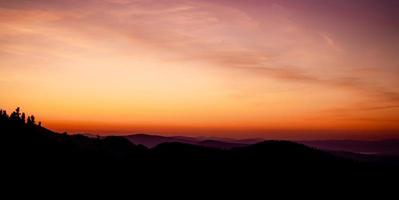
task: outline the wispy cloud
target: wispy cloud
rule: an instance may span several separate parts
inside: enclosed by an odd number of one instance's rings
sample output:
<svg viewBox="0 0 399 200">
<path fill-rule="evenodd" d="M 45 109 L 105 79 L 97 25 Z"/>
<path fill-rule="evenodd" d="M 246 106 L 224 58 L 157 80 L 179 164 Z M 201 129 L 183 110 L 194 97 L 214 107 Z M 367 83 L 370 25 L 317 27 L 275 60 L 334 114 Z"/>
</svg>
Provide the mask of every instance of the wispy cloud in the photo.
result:
<svg viewBox="0 0 399 200">
<path fill-rule="evenodd" d="M 231 99 L 215 100 L 219 93 L 236 92 L 260 102 L 273 102 L 267 100 L 274 99 L 298 107 L 307 106 L 306 102 L 296 102 L 304 92 L 327 97 L 330 90 L 336 99 L 345 99 L 345 94 L 351 94 L 350 99 L 338 102 L 316 102 L 315 109 L 308 106 L 309 110 L 323 116 L 325 112 L 347 114 L 379 111 L 395 112 L 399 105 L 398 64 L 393 52 L 399 51 L 396 33 L 397 22 L 389 18 L 395 15 L 393 10 L 385 8 L 391 3 L 385 0 L 380 7 L 375 7 L 375 1 L 366 1 L 361 7 L 353 1 L 333 1 L 329 6 L 311 1 L 251 1 L 139 0 L 58 0 L 14 1 L 0 0 L 0 67 L 5 71 L 22 70 L 32 66 L 39 68 L 54 66 L 55 70 L 47 73 L 58 73 L 59 81 L 47 80 L 62 87 L 74 85 L 75 76 L 82 76 L 78 86 L 101 84 L 96 77 L 118 76 L 109 80 L 109 84 L 118 88 L 121 84 L 129 92 L 114 93 L 120 99 L 130 99 L 132 88 L 142 91 L 140 98 L 159 99 L 166 90 L 175 90 L 175 96 L 193 99 L 204 99 L 217 108 L 227 105 L 241 112 L 254 109 L 239 101 L 236 105 L 229 105 Z M 269 92 L 264 85 L 288 92 L 270 97 L 259 95 Z M 306 117 L 308 110 L 298 109 L 297 117 Z M 284 112 L 285 107 L 281 106 L 273 112 L 277 116 Z M 262 110 L 254 114 L 258 118 L 268 118 Z M 180 84 L 167 85 L 179 79 L 190 80 Z M 134 88 L 139 86 L 157 90 L 150 91 Z M 374 118 L 387 119 L 386 112 Z M 25 78 L 38 75 L 24 73 Z M 188 94 L 191 87 L 199 90 Z M 195 83 L 189 83 L 196 78 L 202 80 Z M 383 6 L 387 14 L 380 12 Z M 248 84 L 242 87 L 237 86 L 241 84 Z M 176 87 L 185 88 L 180 91 Z M 243 113 L 234 113 L 238 116 Z"/>
<path fill-rule="evenodd" d="M 324 40 L 329 47 L 338 52 L 342 52 L 343 50 L 330 36 L 326 33 L 320 33 L 320 35 Z"/>
</svg>

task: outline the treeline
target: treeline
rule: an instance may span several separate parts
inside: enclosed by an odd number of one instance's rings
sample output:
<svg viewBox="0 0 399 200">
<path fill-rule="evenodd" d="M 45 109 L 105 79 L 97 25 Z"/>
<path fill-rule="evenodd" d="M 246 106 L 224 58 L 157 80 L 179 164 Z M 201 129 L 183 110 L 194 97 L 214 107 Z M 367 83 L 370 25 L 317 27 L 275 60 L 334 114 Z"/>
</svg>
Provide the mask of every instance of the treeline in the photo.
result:
<svg viewBox="0 0 399 200">
<path fill-rule="evenodd" d="M 19 107 L 17 107 L 9 116 L 6 110 L 4 110 L 0 109 L 0 122 L 1 124 L 5 123 L 10 124 L 8 123 L 19 124 L 24 124 L 32 126 L 37 125 L 37 126 L 41 126 L 41 122 L 36 123 L 36 120 L 34 115 L 26 115 L 23 111 L 21 114 L 21 111 Z"/>
</svg>

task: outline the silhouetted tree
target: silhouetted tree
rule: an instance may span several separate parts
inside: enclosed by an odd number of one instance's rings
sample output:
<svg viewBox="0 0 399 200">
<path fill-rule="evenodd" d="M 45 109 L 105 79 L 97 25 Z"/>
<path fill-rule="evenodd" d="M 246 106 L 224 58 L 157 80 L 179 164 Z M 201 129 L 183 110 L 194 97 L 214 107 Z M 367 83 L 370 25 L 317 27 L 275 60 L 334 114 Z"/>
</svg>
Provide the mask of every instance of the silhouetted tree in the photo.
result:
<svg viewBox="0 0 399 200">
<path fill-rule="evenodd" d="M 32 121 L 30 116 L 28 116 L 27 120 L 27 124 L 30 125 L 32 124 Z"/>
<path fill-rule="evenodd" d="M 4 121 L 8 120 L 9 117 L 8 116 L 6 112 L 6 111 L 1 109 L 0 112 L 0 121 Z"/>
<path fill-rule="evenodd" d="M 18 107 L 8 116 L 6 111 L 2 109 L 0 109 L 0 122 L 3 122 L 10 121 L 6 123 L 9 125 L 16 126 L 25 125 L 23 124 L 30 125 L 36 125 L 35 116 L 33 115 L 28 115 L 23 112 L 21 114 L 21 110 L 20 107 Z M 37 125 L 41 126 L 41 122 L 40 121 Z"/>
<path fill-rule="evenodd" d="M 18 106 L 15 111 L 11 113 L 10 118 L 10 120 L 15 121 L 16 121 L 16 122 L 21 120 L 21 116 L 20 109 Z"/>
<path fill-rule="evenodd" d="M 21 114 L 20 113 L 20 107 L 17 107 L 15 111 L 18 118 L 19 118 Z"/>
<path fill-rule="evenodd" d="M 27 125 L 35 125 L 35 119 L 34 115 L 30 115 L 32 116 L 28 116 L 27 121 Z"/>
<path fill-rule="evenodd" d="M 17 116 L 15 111 L 11 113 L 9 119 L 13 121 L 16 121 L 17 120 Z"/>
<path fill-rule="evenodd" d="M 21 121 L 24 123 L 25 123 L 25 119 L 26 119 L 25 113 L 22 113 L 21 117 Z"/>
<path fill-rule="evenodd" d="M 3 116 L 6 121 L 7 119 L 8 121 L 9 117 L 7 113 L 6 110 L 3 110 Z"/>
<path fill-rule="evenodd" d="M 32 125 L 35 125 L 35 119 L 34 115 L 31 115 L 31 119 Z"/>
</svg>

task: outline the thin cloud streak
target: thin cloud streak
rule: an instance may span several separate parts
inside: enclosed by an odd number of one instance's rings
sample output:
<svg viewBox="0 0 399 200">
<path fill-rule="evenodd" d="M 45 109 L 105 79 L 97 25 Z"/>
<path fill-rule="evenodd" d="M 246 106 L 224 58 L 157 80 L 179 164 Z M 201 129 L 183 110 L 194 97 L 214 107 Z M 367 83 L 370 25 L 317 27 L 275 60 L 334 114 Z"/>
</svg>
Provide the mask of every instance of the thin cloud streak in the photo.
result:
<svg viewBox="0 0 399 200">
<path fill-rule="evenodd" d="M 0 78 L 31 69 L 29 73 L 24 73 L 25 85 L 34 83 L 47 91 L 76 91 L 77 96 L 70 99 L 86 99 L 85 94 L 95 94 L 99 101 L 93 104 L 93 111 L 99 112 L 99 105 L 118 104 L 117 109 L 125 105 L 132 109 L 143 109 L 141 114 L 149 116 L 145 120 L 174 118 L 173 124 L 179 124 L 178 119 L 190 116 L 191 122 L 206 126 L 208 122 L 200 111 L 188 108 L 204 106 L 217 111 L 214 120 L 228 125 L 232 121 L 257 126 L 265 124 L 264 130 L 271 124 L 300 124 L 312 114 L 327 118 L 331 121 L 340 120 L 336 115 L 325 115 L 329 111 L 344 115 L 363 112 L 374 115 L 376 110 L 386 110 L 377 114 L 376 119 L 391 117 L 399 104 L 398 63 L 392 52 L 399 52 L 398 38 L 394 35 L 398 22 L 389 18 L 396 15 L 389 7 L 394 7 L 390 1 L 382 1 L 377 5 L 372 1 L 366 1 L 361 5 L 352 0 L 330 2 L 329 7 L 321 3 L 305 0 L 301 3 L 294 1 L 238 1 L 150 0 L 106 0 L 68 1 L 62 0 L 11 1 L 0 0 L 0 56 L 0 70 L 5 73 Z M 148 107 L 155 106 L 166 113 L 160 117 Z M 286 112 L 294 115 L 298 119 L 284 121 Z M 114 98 L 101 96 L 101 90 L 113 94 Z M 54 92 L 53 100 L 63 95 Z M 310 99 L 316 99 L 312 106 L 307 105 Z M 108 84 L 100 82 L 105 78 L 109 78 Z M 271 91 L 287 91 L 271 95 Z M 171 111 L 180 110 L 176 117 Z M 159 105 L 151 102 L 161 99 Z M 21 57 L 28 61 L 22 64 Z M 332 123 L 328 127 L 341 125 Z M 232 96 L 247 97 L 243 98 L 231 98 Z M 166 91 L 171 91 L 169 95 L 164 95 Z"/>
</svg>

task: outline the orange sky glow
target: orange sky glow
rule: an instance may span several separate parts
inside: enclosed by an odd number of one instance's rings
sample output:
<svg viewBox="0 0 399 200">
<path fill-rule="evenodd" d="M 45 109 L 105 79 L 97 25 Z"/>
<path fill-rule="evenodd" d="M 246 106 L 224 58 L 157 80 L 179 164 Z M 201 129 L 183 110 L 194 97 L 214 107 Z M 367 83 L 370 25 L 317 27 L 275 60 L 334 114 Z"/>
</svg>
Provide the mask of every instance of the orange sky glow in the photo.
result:
<svg viewBox="0 0 399 200">
<path fill-rule="evenodd" d="M 251 137 L 290 139 L 359 138 L 363 139 L 399 137 L 399 25 L 398 2 L 387 0 L 378 1 L 334 0 L 317 1 L 311 0 L 296 1 L 284 0 L 230 0 L 87 0 L 83 1 L 75 0 L 0 0 L 0 108 L 10 111 L 19 106 L 27 113 L 35 114 L 45 126 L 58 132 L 108 134 L 148 133 L 170 135 L 205 136 L 246 138 Z"/>
</svg>

